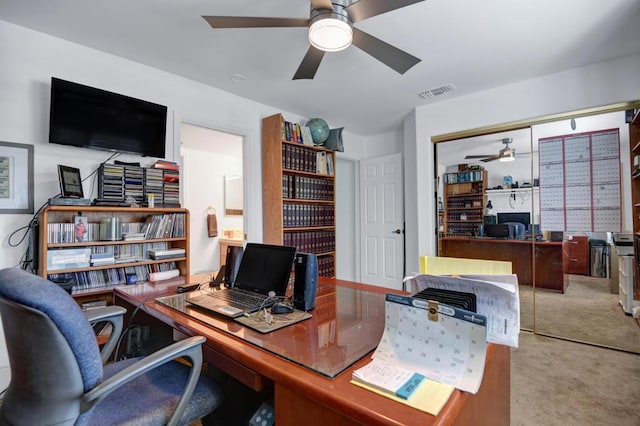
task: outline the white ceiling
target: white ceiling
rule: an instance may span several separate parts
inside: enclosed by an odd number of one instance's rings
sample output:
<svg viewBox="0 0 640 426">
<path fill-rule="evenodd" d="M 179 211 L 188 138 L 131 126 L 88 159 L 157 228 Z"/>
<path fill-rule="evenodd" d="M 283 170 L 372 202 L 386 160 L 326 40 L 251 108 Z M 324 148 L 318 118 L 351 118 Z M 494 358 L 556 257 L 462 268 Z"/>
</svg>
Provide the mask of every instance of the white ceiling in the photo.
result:
<svg viewBox="0 0 640 426">
<path fill-rule="evenodd" d="M 343 51 L 326 54 L 313 81 L 291 79 L 309 46 L 305 28 L 213 29 L 202 19 L 203 15 L 256 16 L 308 18 L 309 2 L 305 0 L 108 0 L 1 0 L 0 19 L 161 69 L 306 117 L 323 117 L 333 127 L 345 126 L 348 131 L 365 136 L 395 130 L 405 115 L 418 106 L 510 83 L 640 52 L 640 1 L 636 0 L 482 0 L 429 0 L 362 21 L 357 27 L 421 59 L 420 63 L 402 76 L 353 46 Z M 416 94 L 448 83 L 454 84 L 459 89 L 431 100 L 423 99 Z M 244 82 L 232 82 L 231 75 L 244 75 Z"/>
</svg>

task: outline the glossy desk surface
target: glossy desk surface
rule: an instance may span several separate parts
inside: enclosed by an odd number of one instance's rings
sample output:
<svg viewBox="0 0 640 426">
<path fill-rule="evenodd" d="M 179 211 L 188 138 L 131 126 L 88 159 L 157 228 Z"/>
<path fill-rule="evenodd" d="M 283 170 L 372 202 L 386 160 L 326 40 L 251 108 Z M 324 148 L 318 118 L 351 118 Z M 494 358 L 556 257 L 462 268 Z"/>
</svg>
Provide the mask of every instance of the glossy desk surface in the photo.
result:
<svg viewBox="0 0 640 426">
<path fill-rule="evenodd" d="M 313 415 L 315 420 L 306 424 L 428 425 L 441 424 L 465 424 L 472 419 L 476 422 L 483 418 L 493 424 L 509 424 L 509 348 L 498 345 L 489 345 L 483 383 L 478 394 L 474 395 L 456 390 L 438 416 L 430 415 L 358 387 L 350 383 L 352 371 L 368 363 L 371 352 L 380 340 L 384 325 L 384 297 L 388 289 L 344 281 L 321 278 L 315 307 L 312 318 L 267 334 L 262 334 L 245 327 L 233 320 L 188 308 L 186 313 L 157 302 L 155 298 L 175 294 L 176 287 L 183 282 L 171 281 L 153 284 L 149 283 L 119 287 L 114 290 L 116 303 L 122 301 L 133 305 L 178 331 L 188 335 L 201 335 L 207 337 L 204 350 L 205 359 L 257 390 L 266 382 L 275 385 L 276 422 L 281 425 L 296 424 L 300 421 L 299 415 Z"/>
<path fill-rule="evenodd" d="M 328 377 L 333 377 L 375 349 L 381 337 L 384 324 L 384 307 L 380 305 L 384 295 L 379 292 L 367 291 L 344 285 L 325 284 L 319 288 L 316 300 L 316 308 L 310 311 L 311 317 L 276 331 L 264 334 L 191 304 L 187 301 L 185 293 L 162 297 L 155 300 L 178 311 L 252 344 Z M 298 311 L 289 315 L 294 319 L 298 314 L 301 318 L 304 312 Z M 273 315 L 273 325 L 279 321 L 278 315 Z M 215 291 L 207 287 L 200 292 Z M 264 315 L 260 312 L 253 315 Z"/>
</svg>

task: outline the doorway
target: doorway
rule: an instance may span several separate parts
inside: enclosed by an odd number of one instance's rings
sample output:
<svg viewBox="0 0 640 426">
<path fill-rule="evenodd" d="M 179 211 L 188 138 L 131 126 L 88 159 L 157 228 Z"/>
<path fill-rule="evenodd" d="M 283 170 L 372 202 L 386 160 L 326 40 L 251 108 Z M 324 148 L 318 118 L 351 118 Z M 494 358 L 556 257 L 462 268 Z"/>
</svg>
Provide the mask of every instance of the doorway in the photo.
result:
<svg viewBox="0 0 640 426">
<path fill-rule="evenodd" d="M 401 290 L 404 276 L 405 255 L 404 222 L 403 173 L 401 153 L 384 156 L 360 161 L 360 224 L 361 232 L 360 241 L 361 258 L 360 266 L 362 282 L 366 283 Z"/>
<path fill-rule="evenodd" d="M 246 216 L 241 214 L 226 214 L 225 211 L 237 211 L 237 208 L 229 209 L 225 202 L 225 188 L 225 182 L 229 176 L 243 176 L 243 156 L 244 136 L 239 135 L 185 122 L 180 122 L 181 190 L 183 195 L 182 206 L 190 210 L 190 251 L 198 256 L 190 256 L 191 262 L 190 269 L 196 273 L 216 271 L 220 266 L 220 239 L 224 238 L 227 230 L 227 237 L 242 239 Z M 217 225 L 217 237 L 210 237 L 207 217 L 211 212 L 215 213 Z M 233 200 L 237 197 L 226 197 Z"/>
</svg>

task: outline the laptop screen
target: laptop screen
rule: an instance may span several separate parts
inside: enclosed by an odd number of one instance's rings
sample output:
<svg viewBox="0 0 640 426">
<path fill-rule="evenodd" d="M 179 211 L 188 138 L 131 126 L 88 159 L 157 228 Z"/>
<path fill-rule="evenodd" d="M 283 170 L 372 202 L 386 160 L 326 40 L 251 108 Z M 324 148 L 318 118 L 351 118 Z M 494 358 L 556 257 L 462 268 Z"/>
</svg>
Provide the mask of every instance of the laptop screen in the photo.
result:
<svg viewBox="0 0 640 426">
<path fill-rule="evenodd" d="M 284 296 L 292 269 L 294 259 L 296 251 L 295 247 L 282 246 L 253 243 L 247 243 L 242 258 L 234 284 L 234 287 L 267 295 L 271 290 L 280 296 Z"/>
</svg>

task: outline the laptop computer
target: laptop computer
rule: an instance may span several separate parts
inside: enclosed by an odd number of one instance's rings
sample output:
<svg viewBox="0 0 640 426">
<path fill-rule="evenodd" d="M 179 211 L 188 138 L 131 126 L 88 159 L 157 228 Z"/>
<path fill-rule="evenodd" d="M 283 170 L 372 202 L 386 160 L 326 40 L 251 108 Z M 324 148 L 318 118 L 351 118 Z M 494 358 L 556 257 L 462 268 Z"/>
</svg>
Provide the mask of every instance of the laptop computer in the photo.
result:
<svg viewBox="0 0 640 426">
<path fill-rule="evenodd" d="M 235 279 L 232 286 L 211 291 L 202 291 L 188 293 L 185 300 L 194 305 L 233 318 L 269 307 L 274 303 L 281 300 L 285 295 L 291 272 L 296 251 L 295 247 L 248 243 L 245 248 Z"/>
</svg>

